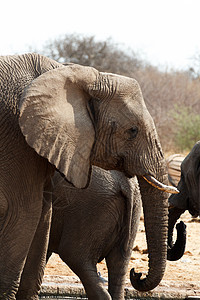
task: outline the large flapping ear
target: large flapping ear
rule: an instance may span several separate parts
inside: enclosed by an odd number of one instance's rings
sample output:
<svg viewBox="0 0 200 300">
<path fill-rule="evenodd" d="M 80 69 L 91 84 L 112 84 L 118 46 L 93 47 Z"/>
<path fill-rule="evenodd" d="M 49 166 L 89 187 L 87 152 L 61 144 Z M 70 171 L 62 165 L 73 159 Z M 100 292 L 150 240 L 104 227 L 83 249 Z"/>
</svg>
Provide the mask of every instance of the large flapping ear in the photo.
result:
<svg viewBox="0 0 200 300">
<path fill-rule="evenodd" d="M 19 124 L 22 132 L 28 144 L 40 155 L 48 159 L 60 172 L 64 174 L 67 180 L 71 182 L 75 186 L 79 188 L 84 188 L 88 183 L 91 169 L 90 156 L 94 141 L 95 135 L 94 129 L 87 108 L 87 102 L 91 97 L 87 92 L 88 86 L 96 80 L 98 72 L 92 68 L 73 65 L 71 66 L 58 68 L 47 72 L 35 79 L 26 89 L 22 97 L 20 104 L 20 113 Z"/>
</svg>

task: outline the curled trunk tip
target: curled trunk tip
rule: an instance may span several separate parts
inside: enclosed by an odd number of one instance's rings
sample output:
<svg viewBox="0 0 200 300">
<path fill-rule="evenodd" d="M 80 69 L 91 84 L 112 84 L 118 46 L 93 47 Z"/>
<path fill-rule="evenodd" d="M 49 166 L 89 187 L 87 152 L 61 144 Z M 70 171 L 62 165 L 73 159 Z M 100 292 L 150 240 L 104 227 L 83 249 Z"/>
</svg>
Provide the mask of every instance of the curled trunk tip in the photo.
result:
<svg viewBox="0 0 200 300">
<path fill-rule="evenodd" d="M 148 175 L 143 176 L 143 178 L 151 185 L 160 190 L 164 191 L 168 193 L 177 194 L 179 193 L 179 190 L 175 187 L 166 185 L 160 182 L 153 177 L 154 176 Z"/>
<path fill-rule="evenodd" d="M 142 273 L 136 273 L 133 267 L 130 272 L 130 280 L 133 287 L 137 290 L 142 292 L 146 292 L 153 289 L 157 287 L 157 286 L 160 282 L 162 279 L 162 277 L 158 278 L 159 279 L 152 281 L 154 282 L 150 282 L 148 276 L 146 277 L 147 278 L 141 279 Z"/>
</svg>

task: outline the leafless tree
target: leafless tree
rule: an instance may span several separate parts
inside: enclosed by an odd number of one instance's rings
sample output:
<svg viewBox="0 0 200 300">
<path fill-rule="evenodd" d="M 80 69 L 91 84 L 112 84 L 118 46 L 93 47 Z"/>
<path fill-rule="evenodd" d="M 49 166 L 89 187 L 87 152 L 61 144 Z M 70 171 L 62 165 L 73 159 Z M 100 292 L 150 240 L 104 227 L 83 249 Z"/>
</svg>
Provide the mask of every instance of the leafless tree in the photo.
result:
<svg viewBox="0 0 200 300">
<path fill-rule="evenodd" d="M 139 68 L 142 66 L 142 61 L 136 57 L 133 51 L 129 51 L 129 53 L 120 49 L 118 45 L 114 43 L 111 39 L 107 39 L 104 41 L 96 41 L 95 36 L 86 36 L 73 34 L 69 34 L 60 38 L 47 42 L 44 48 L 43 53 L 48 56 L 60 62 L 65 63 L 78 63 L 80 64 L 94 67 L 101 71 L 111 72 L 126 75 Z"/>
</svg>

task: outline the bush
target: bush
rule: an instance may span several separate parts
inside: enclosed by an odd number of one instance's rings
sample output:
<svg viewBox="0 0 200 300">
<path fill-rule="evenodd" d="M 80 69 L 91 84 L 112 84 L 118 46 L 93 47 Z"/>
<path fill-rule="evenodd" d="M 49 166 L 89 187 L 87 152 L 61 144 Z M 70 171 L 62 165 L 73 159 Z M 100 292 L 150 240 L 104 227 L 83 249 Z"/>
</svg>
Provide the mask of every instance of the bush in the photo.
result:
<svg viewBox="0 0 200 300">
<path fill-rule="evenodd" d="M 194 145 L 199 139 L 200 141 L 200 115 L 193 112 L 191 108 L 187 107 L 180 109 L 179 107 L 179 113 L 178 111 L 178 107 L 175 107 L 175 111 L 173 114 L 174 119 L 175 123 L 175 128 L 174 143 L 178 148 L 179 150 L 184 151 L 190 151 Z"/>
</svg>

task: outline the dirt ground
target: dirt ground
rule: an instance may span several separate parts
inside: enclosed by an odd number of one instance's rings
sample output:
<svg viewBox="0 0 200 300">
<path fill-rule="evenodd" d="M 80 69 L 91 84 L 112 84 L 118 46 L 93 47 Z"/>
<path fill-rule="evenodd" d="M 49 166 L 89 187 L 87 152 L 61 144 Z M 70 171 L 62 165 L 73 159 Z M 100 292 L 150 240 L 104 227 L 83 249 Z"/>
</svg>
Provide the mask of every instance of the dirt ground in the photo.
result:
<svg viewBox="0 0 200 300">
<path fill-rule="evenodd" d="M 167 289 L 173 288 L 174 284 L 189 291 L 189 294 L 194 295 L 199 295 L 200 300 L 200 289 L 195 286 L 195 282 L 200 282 L 200 274 L 199 270 L 200 260 L 200 241 L 199 237 L 200 233 L 200 219 L 198 218 L 193 219 L 187 211 L 181 217 L 181 218 L 187 226 L 187 241 L 185 253 L 183 257 L 178 261 L 172 262 L 168 261 L 166 271 L 163 279 L 161 284 L 164 289 L 167 285 Z M 133 250 L 131 259 L 129 265 L 129 271 L 133 266 L 137 272 L 141 272 L 146 275 L 148 268 L 148 256 L 146 253 L 146 241 L 144 228 L 143 217 L 141 217 L 139 228 L 136 238 Z M 57 254 L 53 254 L 50 259 L 46 267 L 45 275 L 73 276 L 74 274 L 61 260 Z M 97 267 L 103 277 L 107 278 L 107 270 L 106 266 L 105 261 L 102 261 Z M 127 285 L 130 285 L 129 278 L 129 272 L 127 272 Z"/>
</svg>

